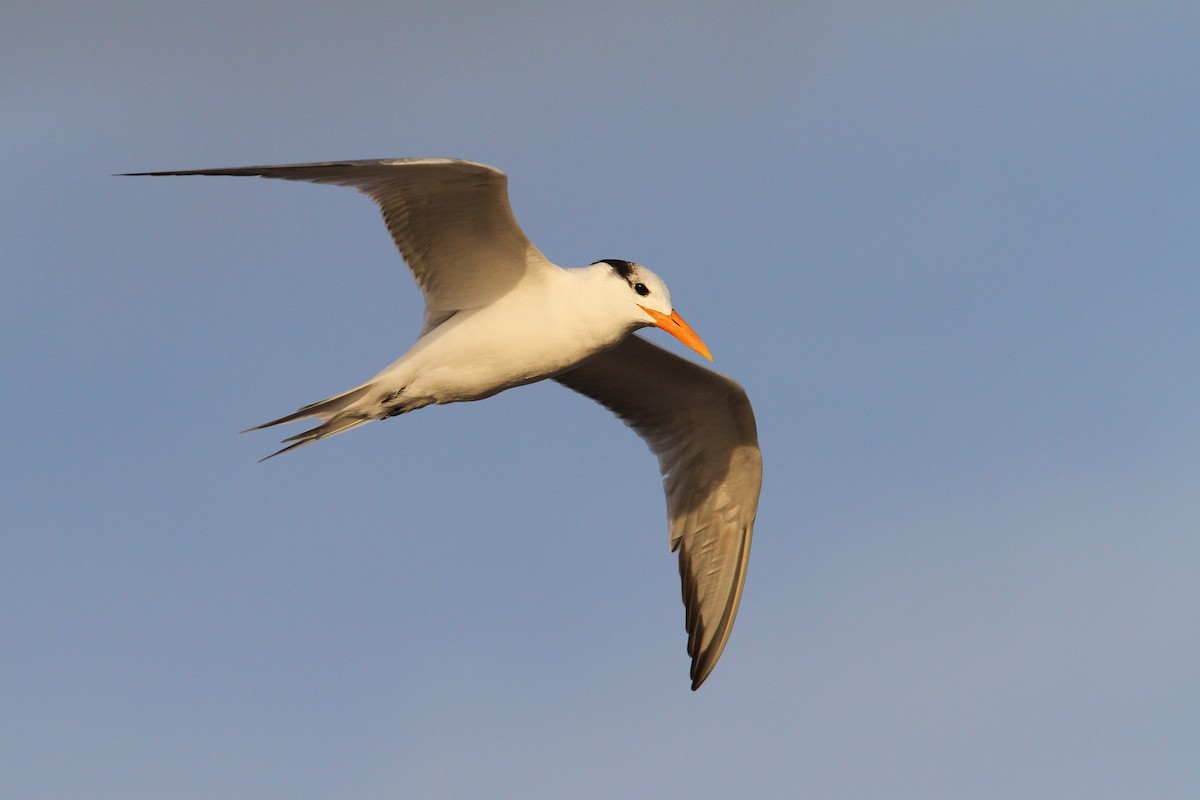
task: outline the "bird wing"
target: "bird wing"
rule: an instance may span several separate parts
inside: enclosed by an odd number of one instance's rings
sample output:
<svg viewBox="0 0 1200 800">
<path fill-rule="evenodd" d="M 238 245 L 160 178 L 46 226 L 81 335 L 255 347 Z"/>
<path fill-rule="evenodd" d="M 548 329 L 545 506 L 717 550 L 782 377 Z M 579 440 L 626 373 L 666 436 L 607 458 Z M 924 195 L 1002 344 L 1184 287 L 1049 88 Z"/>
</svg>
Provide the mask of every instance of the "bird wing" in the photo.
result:
<svg viewBox="0 0 1200 800">
<path fill-rule="evenodd" d="M 618 344 L 554 379 L 604 405 L 635 430 L 658 457 L 666 492 L 671 551 L 678 551 L 693 689 L 697 689 L 712 671 L 729 638 L 743 590 L 761 483 L 762 466 L 753 412 L 745 391 L 736 382 L 665 350 L 633 334 Z"/>
<path fill-rule="evenodd" d="M 529 270 L 547 269 L 552 266 L 527 238 L 513 216 L 507 193 L 507 175 L 491 166 L 443 157 L 332 162 L 140 173 L 134 175 L 215 175 L 252 176 L 346 186 L 358 189 L 380 205 L 383 217 L 396 245 L 426 298 L 424 333 L 457 311 L 487 305 L 511 289 Z"/>
</svg>

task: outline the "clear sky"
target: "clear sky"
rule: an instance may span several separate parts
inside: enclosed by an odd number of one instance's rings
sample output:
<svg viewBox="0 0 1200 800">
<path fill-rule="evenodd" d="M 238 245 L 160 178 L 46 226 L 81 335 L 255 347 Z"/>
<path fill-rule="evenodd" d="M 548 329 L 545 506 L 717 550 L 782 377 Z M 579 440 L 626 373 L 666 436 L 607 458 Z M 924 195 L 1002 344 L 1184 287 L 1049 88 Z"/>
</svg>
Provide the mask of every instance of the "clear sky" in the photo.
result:
<svg viewBox="0 0 1200 800">
<path fill-rule="evenodd" d="M 399 798 L 1197 798 L 1200 780 L 1200 4 L 1180 3 L 277 3 L 77 2 L 13 3 L 0 12 L 0 281 L 4 447 L 0 468 L 0 797 L 28 800 Z M 700 692 L 689 692 L 682 607 L 655 462 L 640 441 L 599 407 L 554 385 L 525 387 L 476 404 L 423 409 L 259 465 L 279 436 L 235 432 L 356 384 L 402 353 L 419 328 L 420 298 L 369 201 L 349 190 L 235 178 L 111 178 L 118 172 L 395 156 L 459 156 L 507 170 L 514 210 L 532 241 L 563 266 L 616 257 L 643 262 L 668 280 L 677 308 L 710 344 L 717 368 L 744 383 L 757 410 L 766 474 L 744 604 L 724 658 Z"/>
</svg>

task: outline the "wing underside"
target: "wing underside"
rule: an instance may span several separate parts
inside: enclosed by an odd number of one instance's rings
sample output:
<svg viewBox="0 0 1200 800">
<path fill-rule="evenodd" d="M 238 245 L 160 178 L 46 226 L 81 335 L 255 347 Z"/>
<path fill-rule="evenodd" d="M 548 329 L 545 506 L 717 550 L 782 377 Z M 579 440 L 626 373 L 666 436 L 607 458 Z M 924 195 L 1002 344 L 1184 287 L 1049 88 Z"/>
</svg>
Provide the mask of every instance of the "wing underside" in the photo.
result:
<svg viewBox="0 0 1200 800">
<path fill-rule="evenodd" d="M 693 686 L 696 690 L 712 671 L 730 635 L 743 591 L 761 481 L 761 460 L 753 412 L 744 391 L 737 383 L 635 336 L 628 336 L 622 343 L 556 378 L 560 383 L 604 405 L 636 431 L 658 457 L 666 495 L 671 549 L 678 552 Z"/>
</svg>

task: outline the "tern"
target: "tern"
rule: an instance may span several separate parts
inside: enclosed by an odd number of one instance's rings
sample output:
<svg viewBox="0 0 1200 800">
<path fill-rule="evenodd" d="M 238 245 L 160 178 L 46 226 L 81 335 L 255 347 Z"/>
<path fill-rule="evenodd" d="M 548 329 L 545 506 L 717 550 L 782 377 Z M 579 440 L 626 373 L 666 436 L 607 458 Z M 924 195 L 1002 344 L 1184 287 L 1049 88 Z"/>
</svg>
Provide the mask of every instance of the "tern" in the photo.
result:
<svg viewBox="0 0 1200 800">
<path fill-rule="evenodd" d="M 673 308 L 667 285 L 644 265 L 608 258 L 574 270 L 552 264 L 525 236 L 510 209 L 506 174 L 493 167 L 454 158 L 411 158 L 134 173 L 155 176 L 203 175 L 252 176 L 353 187 L 378 203 L 395 244 L 425 297 L 425 317 L 416 341 L 406 353 L 365 383 L 248 431 L 311 418 L 320 424 L 284 440 L 285 447 L 267 458 L 377 420 L 404 414 L 428 405 L 480 400 L 510 388 L 549 378 L 604 405 L 642 437 L 659 460 L 667 502 L 670 549 L 678 552 L 693 691 L 710 675 L 729 638 L 743 591 L 762 474 L 755 418 L 745 391 L 736 382 L 631 334 L 642 327 L 659 327 L 710 361 L 709 348 Z"/>
</svg>

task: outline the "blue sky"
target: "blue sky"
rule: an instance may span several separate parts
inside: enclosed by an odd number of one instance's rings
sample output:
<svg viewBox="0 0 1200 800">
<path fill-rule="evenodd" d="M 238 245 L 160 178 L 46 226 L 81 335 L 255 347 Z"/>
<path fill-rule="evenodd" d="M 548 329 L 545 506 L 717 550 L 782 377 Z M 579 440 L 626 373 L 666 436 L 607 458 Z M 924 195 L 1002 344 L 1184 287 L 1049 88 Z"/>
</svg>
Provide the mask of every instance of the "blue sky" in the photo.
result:
<svg viewBox="0 0 1200 800">
<path fill-rule="evenodd" d="M 1194 798 L 1200 790 L 1200 236 L 1200 12 L 1194 3 L 879 3 L 357 4 L 25 3 L 0 13 L 0 138 L 8 155 L 0 199 L 0 315 L 6 444 L 0 479 L 0 796 L 18 798 L 368 798 L 449 797 Z M 704 688 L 689 692 L 682 608 L 655 463 L 640 441 L 600 409 L 554 385 L 525 387 L 477 404 L 425 409 L 259 465 L 279 437 L 235 432 L 355 384 L 404 351 L 419 327 L 420 299 L 369 202 L 349 190 L 232 178 L 131 179 L 111 173 L 332 159 L 446 155 L 485 161 L 509 172 L 513 208 L 529 236 L 557 264 L 628 257 L 666 278 L 677 307 L 713 349 L 716 368 L 744 383 L 757 410 L 766 473 L 745 599 L 725 656 Z"/>
</svg>

